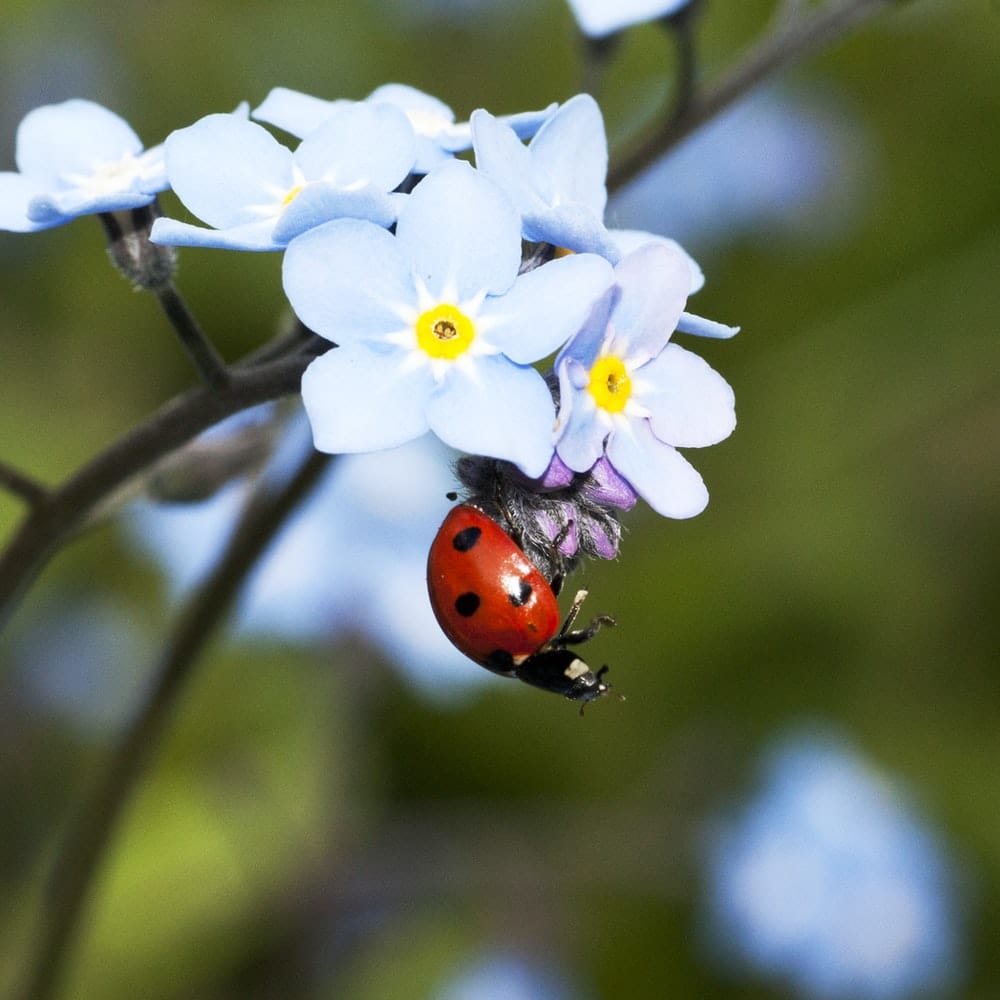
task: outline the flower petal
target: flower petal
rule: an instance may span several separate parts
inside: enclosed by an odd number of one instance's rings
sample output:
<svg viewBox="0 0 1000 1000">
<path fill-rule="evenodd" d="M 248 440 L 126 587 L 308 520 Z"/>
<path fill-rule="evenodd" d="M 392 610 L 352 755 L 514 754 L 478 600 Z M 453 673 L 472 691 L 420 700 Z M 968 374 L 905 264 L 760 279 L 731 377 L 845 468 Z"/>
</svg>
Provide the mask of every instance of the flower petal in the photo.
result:
<svg viewBox="0 0 1000 1000">
<path fill-rule="evenodd" d="M 607 454 L 612 465 L 658 514 L 668 517 L 681 519 L 692 517 L 700 513 L 708 503 L 708 492 L 700 475 L 678 451 L 658 440 L 645 420 L 637 420 L 620 427 L 608 443 Z"/>
<path fill-rule="evenodd" d="M 425 433 L 428 427 L 425 412 L 434 384 L 429 368 L 412 368 L 403 352 L 358 343 L 332 349 L 311 363 L 302 377 L 302 398 L 312 427 L 315 448 L 330 453 L 374 451 L 401 445 Z"/>
<path fill-rule="evenodd" d="M 245 225 L 219 229 L 211 229 L 164 217 L 155 220 L 150 233 L 150 242 L 162 245 L 225 249 L 255 252 L 271 252 L 283 249 L 285 244 L 273 240 L 274 222 L 270 219 Z"/>
<path fill-rule="evenodd" d="M 520 221 L 515 210 L 499 188 L 462 161 L 448 161 L 435 168 L 421 181 L 400 212 L 397 234 L 402 254 L 413 263 L 416 274 L 434 295 L 455 294 L 460 301 L 483 292 L 502 295 L 513 284 L 521 262 Z"/>
<path fill-rule="evenodd" d="M 652 242 L 663 244 L 676 249 L 686 258 L 691 275 L 691 282 L 687 295 L 692 295 L 701 289 L 704 285 L 705 280 L 703 272 L 695 260 L 676 241 L 657 234 L 640 230 L 624 229 L 611 229 L 609 234 L 622 256 L 629 254 L 640 247 Z"/>
<path fill-rule="evenodd" d="M 396 220 L 397 202 L 383 190 L 369 184 L 348 190 L 325 182 L 313 182 L 294 198 L 273 227 L 273 237 L 276 242 L 285 245 L 294 237 L 325 222 L 338 218 L 351 218 L 364 219 L 383 227 L 389 227 Z"/>
<path fill-rule="evenodd" d="M 624 355 L 629 367 L 636 368 L 658 354 L 670 339 L 687 298 L 690 276 L 686 255 L 679 250 L 659 243 L 649 243 L 623 258 L 615 270 L 615 281 L 618 290 L 610 319 L 625 344 Z"/>
<path fill-rule="evenodd" d="M 508 460 L 519 466 L 531 479 L 543 475 L 553 454 L 552 431 L 555 413 L 551 395 L 542 377 L 531 367 L 515 365 L 498 355 L 478 358 L 472 373 L 456 365 L 432 397 L 427 408 L 427 417 L 430 427 L 445 443 L 465 452 Z"/>
<path fill-rule="evenodd" d="M 31 219 L 28 215 L 29 203 L 47 193 L 44 183 L 35 178 L 12 172 L 1 172 L 0 177 L 0 229 L 15 232 L 30 232 L 43 230 L 66 220 L 60 219 L 44 222 Z"/>
<path fill-rule="evenodd" d="M 604 258 L 591 254 L 579 254 L 553 260 L 517 278 L 509 292 L 499 298 L 485 301 L 481 315 L 488 323 L 486 334 L 488 341 L 517 363 L 527 364 L 548 356 L 576 334 L 583 326 L 598 300 L 613 285 L 614 271 Z"/>
<path fill-rule="evenodd" d="M 403 112 L 391 104 L 346 103 L 333 109 L 325 121 L 304 139 L 294 154 L 294 160 L 308 180 L 325 179 L 343 188 L 366 182 L 387 192 L 397 187 L 409 173 L 416 155 L 416 142 L 413 129 Z"/>
<path fill-rule="evenodd" d="M 583 33 L 590 37 L 600 38 L 635 24 L 660 18 L 670 16 L 689 4 L 692 0 L 615 0 L 614 4 L 607 0 L 567 0 Z"/>
<path fill-rule="evenodd" d="M 271 124 L 299 138 L 303 138 L 320 126 L 330 115 L 335 108 L 352 102 L 341 100 L 329 101 L 284 87 L 275 87 L 270 91 L 265 99 L 253 112 L 253 118 Z"/>
<path fill-rule="evenodd" d="M 652 430 L 658 439 L 678 447 L 702 447 L 717 443 L 730 435 L 736 425 L 734 393 L 727 381 L 698 356 L 674 344 L 668 344 L 662 353 L 634 373 L 633 380 L 637 401 L 649 410 Z"/>
<path fill-rule="evenodd" d="M 277 218 L 283 198 L 293 186 L 292 153 L 262 127 L 237 114 L 212 114 L 187 127 L 171 133 L 165 143 L 166 164 L 171 185 L 180 199 L 191 212 L 206 223 L 221 229 Z"/>
<path fill-rule="evenodd" d="M 684 311 L 677 323 L 676 332 L 713 339 L 728 339 L 740 332 L 740 327 L 728 326 Z"/>
<path fill-rule="evenodd" d="M 560 406 L 555 430 L 557 454 L 569 468 L 577 472 L 583 472 L 591 469 L 604 452 L 605 441 L 614 428 L 613 422 L 606 412 L 597 407 L 590 393 L 584 388 L 588 382 L 588 373 L 586 368 L 573 358 L 569 357 L 557 365 L 560 388 Z"/>
<path fill-rule="evenodd" d="M 90 175 L 99 166 L 141 153 L 143 147 L 140 139 L 124 119 L 98 104 L 86 100 L 73 99 L 60 103 L 39 107 L 28 113 L 17 128 L 16 163 L 21 173 L 35 177 L 50 187 L 64 188 L 66 175 Z"/>
<path fill-rule="evenodd" d="M 607 197 L 606 185 L 608 151 L 603 119 L 596 101 L 588 94 L 578 94 L 563 104 L 556 113 L 539 130 L 529 146 L 533 160 L 551 179 L 553 193 L 558 192 L 560 202 L 577 202 L 589 208 L 598 219 L 602 219 Z"/>
<path fill-rule="evenodd" d="M 283 260 L 283 284 L 285 293 L 298 317 L 315 332 L 339 344 L 366 339 L 380 339 L 404 325 L 399 312 L 401 307 L 416 308 L 416 298 L 408 266 L 401 254 L 396 238 L 374 223 L 361 220 L 337 219 L 307 231 L 290 242 Z"/>
</svg>

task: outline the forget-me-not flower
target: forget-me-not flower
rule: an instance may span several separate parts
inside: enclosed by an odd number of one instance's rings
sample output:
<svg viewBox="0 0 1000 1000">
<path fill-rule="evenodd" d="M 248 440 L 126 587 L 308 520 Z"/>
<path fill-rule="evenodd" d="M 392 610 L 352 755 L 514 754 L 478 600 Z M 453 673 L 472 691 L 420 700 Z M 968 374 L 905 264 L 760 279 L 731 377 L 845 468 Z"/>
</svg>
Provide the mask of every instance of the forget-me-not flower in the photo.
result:
<svg viewBox="0 0 1000 1000">
<path fill-rule="evenodd" d="M 594 38 L 600 38 L 636 24 L 671 16 L 690 4 L 691 0 L 566 0 L 584 35 Z"/>
<path fill-rule="evenodd" d="M 685 255 L 666 243 L 652 242 L 627 255 L 615 269 L 615 290 L 593 313 L 584 329 L 560 352 L 556 364 L 561 392 L 556 446 L 559 457 L 572 471 L 588 471 L 604 454 L 615 470 L 661 515 L 683 519 L 701 513 L 709 499 L 703 480 L 676 448 L 706 446 L 725 439 L 735 427 L 734 394 L 726 381 L 698 356 L 670 342 L 687 297 L 692 275 Z"/>
<path fill-rule="evenodd" d="M 464 162 L 449 161 L 436 168 L 418 185 L 401 209 L 395 235 L 369 222 L 345 219 L 329 222 L 292 240 L 284 257 L 284 290 L 298 317 L 311 329 L 340 346 L 311 362 L 302 379 L 302 393 L 318 450 L 335 453 L 382 449 L 405 443 L 431 430 L 444 442 L 464 452 L 510 460 L 531 478 L 543 474 L 553 454 L 552 430 L 555 414 L 550 391 L 532 363 L 552 353 L 581 328 L 595 301 L 609 288 L 614 274 L 601 257 L 583 254 L 560 258 L 518 277 L 521 260 L 520 219 L 501 191 Z"/>
<path fill-rule="evenodd" d="M 720 960 L 736 960 L 791 985 L 798 995 L 816 1000 L 903 1000 L 926 995 L 938 996 L 956 985 L 962 973 L 955 877 L 939 842 L 921 824 L 897 789 L 835 738 L 808 736 L 784 739 L 769 756 L 760 793 L 712 832 L 706 854 L 709 945 Z"/>
<path fill-rule="evenodd" d="M 615 263 L 620 255 L 602 220 L 607 199 L 606 184 L 608 149 L 603 119 L 599 107 L 589 94 L 579 94 L 564 103 L 525 146 L 510 127 L 483 109 L 474 111 L 471 120 L 477 168 L 505 191 L 521 213 L 525 240 L 549 243 L 566 251 L 599 253 Z"/>
<path fill-rule="evenodd" d="M 140 138 L 120 116 L 89 100 L 73 99 L 61 103 L 39 107 L 28 113 L 18 126 L 15 157 L 18 172 L 0 172 L 0 229 L 29 232 L 55 227 L 82 215 L 118 211 L 146 206 L 168 186 L 161 145 L 144 151 Z"/>
<path fill-rule="evenodd" d="M 247 119 L 245 108 L 233 114 L 213 114 L 170 134 L 165 143 L 167 171 L 174 191 L 191 212 L 215 228 L 208 229 L 171 219 L 157 219 L 151 232 L 153 243 L 264 251 L 283 249 L 296 234 L 336 217 L 364 218 L 384 227 L 394 223 L 396 215 L 396 198 L 390 194 L 412 170 L 416 144 L 408 120 L 399 110 L 385 104 L 350 103 L 336 110 L 292 152 L 278 142 L 265 128 Z"/>
<path fill-rule="evenodd" d="M 408 85 L 391 83 L 378 87 L 365 99 L 365 103 L 388 104 L 401 110 L 407 117 L 415 133 L 418 145 L 413 171 L 423 175 L 435 166 L 472 146 L 472 131 L 469 122 L 457 123 L 452 109 L 438 99 Z M 278 127 L 302 139 L 320 126 L 336 109 L 356 102 L 343 99 L 330 101 L 283 87 L 277 87 L 271 91 L 259 107 L 254 110 L 253 117 Z M 553 104 L 544 109 L 504 116 L 500 119 L 522 138 L 529 138 L 555 111 L 557 106 Z"/>
</svg>

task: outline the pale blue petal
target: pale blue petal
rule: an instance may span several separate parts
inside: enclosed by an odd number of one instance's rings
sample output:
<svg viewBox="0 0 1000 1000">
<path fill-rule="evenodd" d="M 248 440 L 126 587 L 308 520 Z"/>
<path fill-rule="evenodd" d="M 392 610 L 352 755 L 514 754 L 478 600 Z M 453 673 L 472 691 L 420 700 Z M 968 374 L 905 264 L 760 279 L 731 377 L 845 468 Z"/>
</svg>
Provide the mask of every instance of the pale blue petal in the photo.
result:
<svg viewBox="0 0 1000 1000">
<path fill-rule="evenodd" d="M 534 478 L 543 475 L 553 454 L 552 434 L 555 412 L 550 392 L 541 376 L 533 368 L 514 365 L 498 354 L 477 359 L 472 373 L 456 365 L 432 397 L 427 407 L 427 417 L 430 427 L 446 444 L 470 454 L 484 455 L 514 462 L 528 476 Z"/>
<path fill-rule="evenodd" d="M 589 94 L 579 94 L 563 104 L 552 118 L 542 126 L 530 144 L 531 154 L 539 170 L 543 170 L 550 179 L 552 194 L 558 195 L 559 203 L 576 202 L 587 206 L 597 218 L 602 219 L 607 197 L 606 184 L 608 153 L 603 118 L 595 100 Z"/>
<path fill-rule="evenodd" d="M 303 401 L 312 427 L 315 448 L 330 453 L 375 451 L 400 445 L 425 433 L 428 427 L 425 412 L 435 383 L 428 367 L 412 368 L 405 352 L 375 348 L 358 342 L 333 349 L 312 362 L 303 375 L 301 387 Z"/>
<path fill-rule="evenodd" d="M 633 25 L 671 15 L 688 5 L 692 0 L 567 0 L 583 33 L 591 37 L 599 38 Z"/>
<path fill-rule="evenodd" d="M 677 323 L 676 332 L 713 339 L 728 339 L 740 332 L 740 326 L 728 326 L 684 311 Z"/>
<path fill-rule="evenodd" d="M 470 121 L 473 135 L 477 170 L 500 186 L 514 202 L 520 212 L 536 214 L 548 209 L 548 202 L 544 199 L 535 182 L 534 165 L 530 151 L 520 140 L 511 128 L 485 110 L 479 109 L 473 112 Z"/>
<path fill-rule="evenodd" d="M 521 262 L 520 221 L 515 210 L 499 188 L 464 162 L 450 160 L 436 168 L 424 178 L 408 198 L 400 213 L 397 234 L 401 251 L 412 264 L 415 275 L 435 296 L 445 293 L 455 294 L 460 301 L 482 292 L 501 295 L 513 284 Z"/>
<path fill-rule="evenodd" d="M 701 289 L 704 285 L 705 279 L 702 270 L 695 260 L 689 255 L 679 243 L 660 235 L 640 230 L 624 229 L 611 229 L 608 233 L 623 257 L 638 248 L 652 242 L 660 243 L 673 248 L 685 255 L 691 275 L 691 283 L 687 294 L 692 295 Z"/>
<path fill-rule="evenodd" d="M 361 183 L 369 183 L 387 192 L 397 187 L 410 172 L 416 153 L 416 143 L 413 129 L 404 113 L 391 104 L 347 103 L 333 110 L 323 124 L 305 138 L 294 154 L 295 161 L 308 180 L 323 179 L 344 187 Z"/>
<path fill-rule="evenodd" d="M 487 300 L 481 312 L 488 341 L 517 363 L 528 364 L 548 356 L 576 334 L 584 325 L 598 301 L 614 282 L 614 270 L 605 259 L 591 254 L 580 254 L 556 259 L 518 277 L 510 291 L 501 297 Z"/>
<path fill-rule="evenodd" d="M 524 112 L 503 116 L 498 116 L 497 120 L 511 129 L 518 138 L 523 140 L 531 138 L 546 121 L 553 116 L 559 106 L 556 102 L 541 110 Z M 458 152 L 471 148 L 473 144 L 471 121 L 454 124 L 440 133 L 438 140 L 442 147 L 451 152 Z"/>
<path fill-rule="evenodd" d="M 655 437 L 646 420 L 634 420 L 617 428 L 607 447 L 608 458 L 612 465 L 656 512 L 663 516 L 680 519 L 692 517 L 703 511 L 709 501 L 708 492 L 700 475 L 681 454 Z"/>
<path fill-rule="evenodd" d="M 382 338 L 403 326 L 398 310 L 401 305 L 416 309 L 416 296 L 407 262 L 401 254 L 396 237 L 374 224 L 363 220 L 337 219 L 310 230 L 289 242 L 283 263 L 283 283 L 285 294 L 299 318 L 314 331 L 336 343 Z"/>
<path fill-rule="evenodd" d="M 535 242 L 547 242 L 557 247 L 576 252 L 600 254 L 612 263 L 617 263 L 620 258 L 620 251 L 598 215 L 594 214 L 590 207 L 581 203 L 569 203 L 538 209 L 526 208 L 523 212 L 523 232 L 526 239 Z"/>
<path fill-rule="evenodd" d="M 624 359 L 629 368 L 637 368 L 659 353 L 670 339 L 687 299 L 690 277 L 686 255 L 674 248 L 658 243 L 649 243 L 624 258 L 614 271 L 618 292 L 610 321 L 619 335 L 612 349 Z"/>
<path fill-rule="evenodd" d="M 166 163 L 171 185 L 182 202 L 197 217 L 216 228 L 228 228 L 261 221 L 264 217 L 276 221 L 282 199 L 294 185 L 292 153 L 278 142 L 267 130 L 239 115 L 229 114 L 212 114 L 190 126 L 173 132 L 165 142 Z"/>
<path fill-rule="evenodd" d="M 302 190 L 289 205 L 273 228 L 273 239 L 284 246 L 294 237 L 325 222 L 339 218 L 365 219 L 386 228 L 392 225 L 396 218 L 396 201 L 383 190 L 367 185 L 349 190 L 323 182 L 315 182 Z"/>
<path fill-rule="evenodd" d="M 454 126 L 454 114 L 451 108 L 436 98 L 412 87 L 401 84 L 386 84 L 375 89 L 365 101 L 378 104 L 384 103 L 403 111 L 414 130 L 417 139 L 413 169 L 415 173 L 426 174 L 439 164 L 451 158 L 450 147 L 446 141 Z M 468 148 L 460 145 L 456 148 Z"/>
<path fill-rule="evenodd" d="M 31 175 L 53 187 L 66 187 L 65 175 L 89 175 L 102 165 L 141 153 L 143 146 L 138 136 L 120 116 L 93 102 L 79 99 L 72 99 L 61 103 L 39 107 L 28 113 L 17 128 L 16 163 L 21 173 Z"/>
<path fill-rule="evenodd" d="M 81 215 L 123 210 L 148 205 L 156 195 L 134 189 L 95 194 L 83 188 L 42 194 L 29 201 L 27 212 L 30 219 L 43 225 L 56 225 Z"/>
<path fill-rule="evenodd" d="M 226 249 L 259 252 L 277 251 L 284 248 L 284 244 L 273 240 L 274 222 L 270 220 L 222 229 L 208 229 L 165 217 L 154 221 L 150 234 L 150 242 L 163 245 Z"/>
<path fill-rule="evenodd" d="M 674 344 L 668 344 L 661 354 L 632 375 L 636 402 L 650 410 L 650 423 L 657 438 L 677 447 L 703 447 L 722 441 L 731 434 L 736 424 L 734 394 L 729 384 L 700 357 Z"/>
<path fill-rule="evenodd" d="M 604 452 L 605 441 L 613 429 L 612 421 L 606 412 L 597 407 L 591 395 L 585 388 L 588 382 L 588 370 L 573 359 L 568 358 L 557 367 L 560 387 L 560 407 L 555 431 L 557 452 L 564 463 L 573 471 L 582 472 L 589 470 Z"/>
<path fill-rule="evenodd" d="M 35 221 L 29 218 L 27 213 L 29 202 L 45 193 L 46 189 L 44 183 L 35 178 L 12 172 L 1 172 L 0 177 L 0 230 L 19 232 L 40 231 L 67 220 L 59 219 L 46 223 Z"/>
<path fill-rule="evenodd" d="M 299 138 L 303 138 L 321 125 L 336 108 L 353 102 L 340 100 L 332 101 L 322 99 L 284 87 L 276 87 L 271 90 L 263 102 L 254 110 L 253 115 L 255 119 L 269 123 Z"/>
</svg>

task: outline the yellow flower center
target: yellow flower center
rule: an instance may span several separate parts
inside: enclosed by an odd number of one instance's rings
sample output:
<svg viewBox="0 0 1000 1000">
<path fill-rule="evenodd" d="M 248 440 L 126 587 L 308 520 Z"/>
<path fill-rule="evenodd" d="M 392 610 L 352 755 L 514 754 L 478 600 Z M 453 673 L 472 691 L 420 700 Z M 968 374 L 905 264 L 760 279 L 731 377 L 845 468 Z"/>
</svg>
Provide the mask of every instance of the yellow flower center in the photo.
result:
<svg viewBox="0 0 1000 1000">
<path fill-rule="evenodd" d="M 298 184 L 290 189 L 282 201 L 282 206 L 286 207 L 300 194 L 304 187 L 302 184 Z"/>
<path fill-rule="evenodd" d="M 417 344 L 430 358 L 453 360 L 461 355 L 470 347 L 475 336 L 475 329 L 473 321 L 457 307 L 447 303 L 442 303 L 422 313 L 416 321 Z"/>
<path fill-rule="evenodd" d="M 624 409 L 630 397 L 632 390 L 631 380 L 622 361 L 615 356 L 607 356 L 597 360 L 591 369 L 588 389 L 597 405 L 610 413 L 619 413 Z"/>
</svg>

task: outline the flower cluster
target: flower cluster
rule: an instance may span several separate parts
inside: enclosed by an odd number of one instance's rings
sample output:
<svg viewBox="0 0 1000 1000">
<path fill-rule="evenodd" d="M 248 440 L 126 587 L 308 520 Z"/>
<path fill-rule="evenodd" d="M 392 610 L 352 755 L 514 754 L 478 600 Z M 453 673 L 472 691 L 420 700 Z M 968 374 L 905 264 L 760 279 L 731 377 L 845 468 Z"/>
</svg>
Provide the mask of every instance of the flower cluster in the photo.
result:
<svg viewBox="0 0 1000 1000">
<path fill-rule="evenodd" d="M 151 215 L 151 244 L 284 252 L 282 287 L 301 324 L 333 345 L 306 369 L 301 388 L 316 448 L 334 454 L 390 449 L 431 432 L 451 447 L 491 463 L 499 488 L 485 492 L 502 514 L 516 491 L 526 514 L 517 534 L 537 537 L 536 553 L 556 543 L 564 555 L 615 555 L 618 535 L 610 511 L 629 508 L 639 495 L 664 516 L 687 518 L 701 511 L 709 499 L 702 479 L 677 449 L 709 445 L 725 438 L 735 426 L 732 390 L 704 361 L 671 341 L 675 332 L 726 338 L 737 330 L 684 311 L 688 297 L 704 283 L 699 267 L 675 242 L 649 234 L 606 228 L 608 144 L 599 107 L 588 94 L 536 111 L 501 118 L 479 109 L 463 124 L 439 101 L 410 87 L 391 83 L 360 101 L 329 101 L 277 87 L 252 114 L 248 105 L 200 119 L 145 154 L 128 125 L 98 106 L 80 100 L 31 112 L 18 131 L 18 173 L 0 176 L 0 223 L 11 229 L 41 228 L 80 215 L 148 204 L 168 185 L 202 225 Z M 300 138 L 294 150 L 280 143 L 259 120 Z M 482 490 L 482 468 L 467 476 L 467 486 Z M 555 365 L 545 374 L 536 367 L 552 357 Z M 455 156 L 471 149 L 476 165 Z M 533 507 L 524 497 L 549 497 Z"/>
<path fill-rule="evenodd" d="M 935 837 L 921 823 L 898 790 L 835 737 L 808 735 L 781 739 L 766 764 L 762 791 L 709 838 L 707 856 L 710 939 L 721 960 L 735 959 L 794 986 L 797 995 L 818 1000 L 889 1000 L 945 992 L 960 979 L 958 902 L 953 867 Z"/>
</svg>

